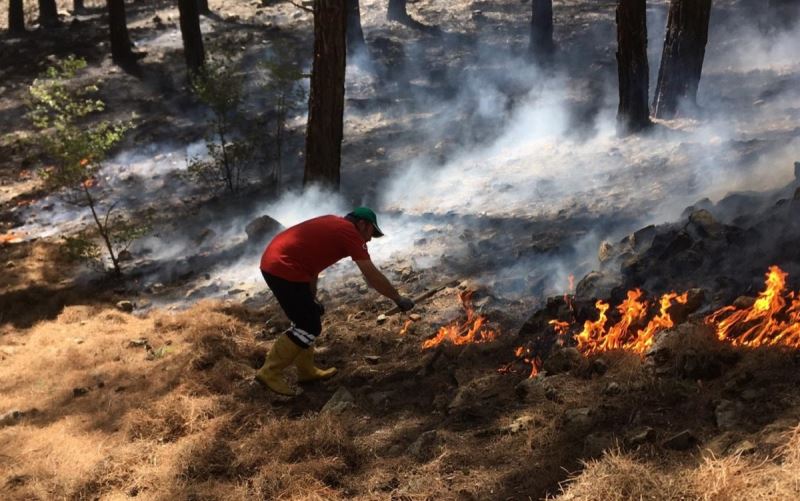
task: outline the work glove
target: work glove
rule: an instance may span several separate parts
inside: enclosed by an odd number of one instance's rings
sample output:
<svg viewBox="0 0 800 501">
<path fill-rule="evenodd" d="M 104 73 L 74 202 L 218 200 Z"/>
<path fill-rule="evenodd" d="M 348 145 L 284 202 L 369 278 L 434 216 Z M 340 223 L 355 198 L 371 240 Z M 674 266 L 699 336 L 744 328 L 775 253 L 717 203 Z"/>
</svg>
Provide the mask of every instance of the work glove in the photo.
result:
<svg viewBox="0 0 800 501">
<path fill-rule="evenodd" d="M 412 309 L 415 304 L 413 300 L 407 297 L 401 296 L 396 302 L 397 307 L 399 308 L 401 312 L 406 312 Z"/>
<path fill-rule="evenodd" d="M 323 304 L 319 301 L 315 299 L 314 301 L 318 311 L 319 315 L 322 316 L 325 314 L 325 308 Z"/>
</svg>

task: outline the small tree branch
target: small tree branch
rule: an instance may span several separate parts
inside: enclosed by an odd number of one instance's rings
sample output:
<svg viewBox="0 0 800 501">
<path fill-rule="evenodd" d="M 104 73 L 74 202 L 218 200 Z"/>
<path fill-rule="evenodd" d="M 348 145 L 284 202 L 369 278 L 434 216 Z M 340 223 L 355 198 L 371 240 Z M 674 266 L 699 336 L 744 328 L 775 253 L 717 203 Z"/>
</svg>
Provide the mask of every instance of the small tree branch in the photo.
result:
<svg viewBox="0 0 800 501">
<path fill-rule="evenodd" d="M 289 0 L 285 0 L 289 3 L 296 7 L 306 11 L 307 12 L 313 13 L 313 9 L 294 2 L 295 1 Z"/>
</svg>

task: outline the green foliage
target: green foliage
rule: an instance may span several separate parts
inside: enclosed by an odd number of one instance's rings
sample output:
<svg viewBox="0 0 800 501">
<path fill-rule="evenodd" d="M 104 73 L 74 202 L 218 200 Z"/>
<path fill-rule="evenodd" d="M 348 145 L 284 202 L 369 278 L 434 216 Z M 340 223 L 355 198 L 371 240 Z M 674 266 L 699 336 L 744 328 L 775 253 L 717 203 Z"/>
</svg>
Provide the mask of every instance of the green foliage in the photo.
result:
<svg viewBox="0 0 800 501">
<path fill-rule="evenodd" d="M 272 175 L 275 184 L 280 182 L 283 160 L 283 148 L 286 132 L 287 119 L 290 112 L 305 105 L 307 95 L 302 82 L 306 77 L 297 62 L 289 57 L 290 51 L 278 46 L 275 59 L 264 61 L 259 64 L 259 68 L 263 74 L 259 85 L 272 96 L 275 119 L 274 130 L 274 148 L 275 154 Z"/>
<path fill-rule="evenodd" d="M 64 257 L 71 261 L 85 261 L 94 262 L 100 259 L 101 253 L 101 248 L 95 241 L 95 239 L 85 233 L 81 233 L 73 236 L 65 236 L 62 240 L 61 252 Z"/>
<path fill-rule="evenodd" d="M 146 231 L 146 226 L 132 224 L 117 216 L 111 217 L 115 204 L 111 203 L 103 218 L 98 213 L 99 194 L 95 192 L 95 176 L 101 168 L 108 151 L 121 140 L 126 131 L 133 126 L 132 122 L 111 122 L 104 120 L 90 120 L 90 115 L 105 111 L 105 103 L 95 97 L 99 87 L 94 84 L 81 85 L 78 81 L 78 72 L 86 68 L 85 60 L 70 56 L 49 69 L 29 87 L 27 115 L 41 133 L 35 136 L 35 145 L 43 148 L 53 161 L 53 165 L 40 170 L 40 174 L 50 189 L 61 191 L 67 201 L 90 208 L 99 238 L 103 241 L 116 273 L 121 274 L 117 257 L 118 252 Z M 74 257 L 91 260 L 98 260 L 100 256 L 99 246 L 86 233 L 71 237 L 65 237 L 65 252 Z"/>
<path fill-rule="evenodd" d="M 112 123 L 107 121 L 100 121 L 90 126 L 80 122 L 90 114 L 105 111 L 104 102 L 92 96 L 99 90 L 96 85 L 90 84 L 79 87 L 69 86 L 79 71 L 87 66 L 84 60 L 71 56 L 49 68 L 42 77 L 36 79 L 29 88 L 28 107 L 28 116 L 36 127 L 45 133 L 37 135 L 37 142 L 55 162 L 54 166 L 40 171 L 43 178 L 51 189 L 83 189 L 82 184 L 95 175 L 107 153 L 132 126 L 131 122 Z"/>
<path fill-rule="evenodd" d="M 249 133 L 243 134 L 238 131 L 246 120 L 243 113 L 243 91 L 244 77 L 233 58 L 229 55 L 223 54 L 222 56 L 210 57 L 203 71 L 193 77 L 191 85 L 193 92 L 210 109 L 210 132 L 206 139 L 208 158 L 190 158 L 188 168 L 190 177 L 215 189 L 227 190 L 231 193 L 237 193 L 246 181 L 246 171 L 253 166 L 256 140 L 255 133 L 257 129 L 251 127 Z"/>
</svg>

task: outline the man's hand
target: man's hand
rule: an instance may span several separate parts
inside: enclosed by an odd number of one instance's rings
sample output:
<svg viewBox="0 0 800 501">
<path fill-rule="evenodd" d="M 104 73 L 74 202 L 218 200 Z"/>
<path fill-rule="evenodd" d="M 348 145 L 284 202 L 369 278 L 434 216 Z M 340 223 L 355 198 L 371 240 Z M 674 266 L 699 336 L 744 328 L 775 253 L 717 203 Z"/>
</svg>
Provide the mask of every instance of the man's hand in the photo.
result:
<svg viewBox="0 0 800 501">
<path fill-rule="evenodd" d="M 412 309 L 415 305 L 414 301 L 407 297 L 401 296 L 395 301 L 397 306 L 401 312 L 406 312 Z"/>
</svg>

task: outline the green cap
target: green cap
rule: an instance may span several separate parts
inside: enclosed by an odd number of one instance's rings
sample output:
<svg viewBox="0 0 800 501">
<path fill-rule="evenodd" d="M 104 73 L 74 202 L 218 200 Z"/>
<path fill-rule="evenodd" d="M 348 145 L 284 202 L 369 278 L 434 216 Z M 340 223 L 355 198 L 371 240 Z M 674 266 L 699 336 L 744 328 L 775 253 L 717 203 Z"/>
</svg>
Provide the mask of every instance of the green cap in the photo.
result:
<svg viewBox="0 0 800 501">
<path fill-rule="evenodd" d="M 356 208 L 350 213 L 347 215 L 359 219 L 364 220 L 370 222 L 374 228 L 373 237 L 377 238 L 385 235 L 383 233 L 378 226 L 375 212 L 371 209 L 367 207 L 362 206 Z"/>
</svg>

